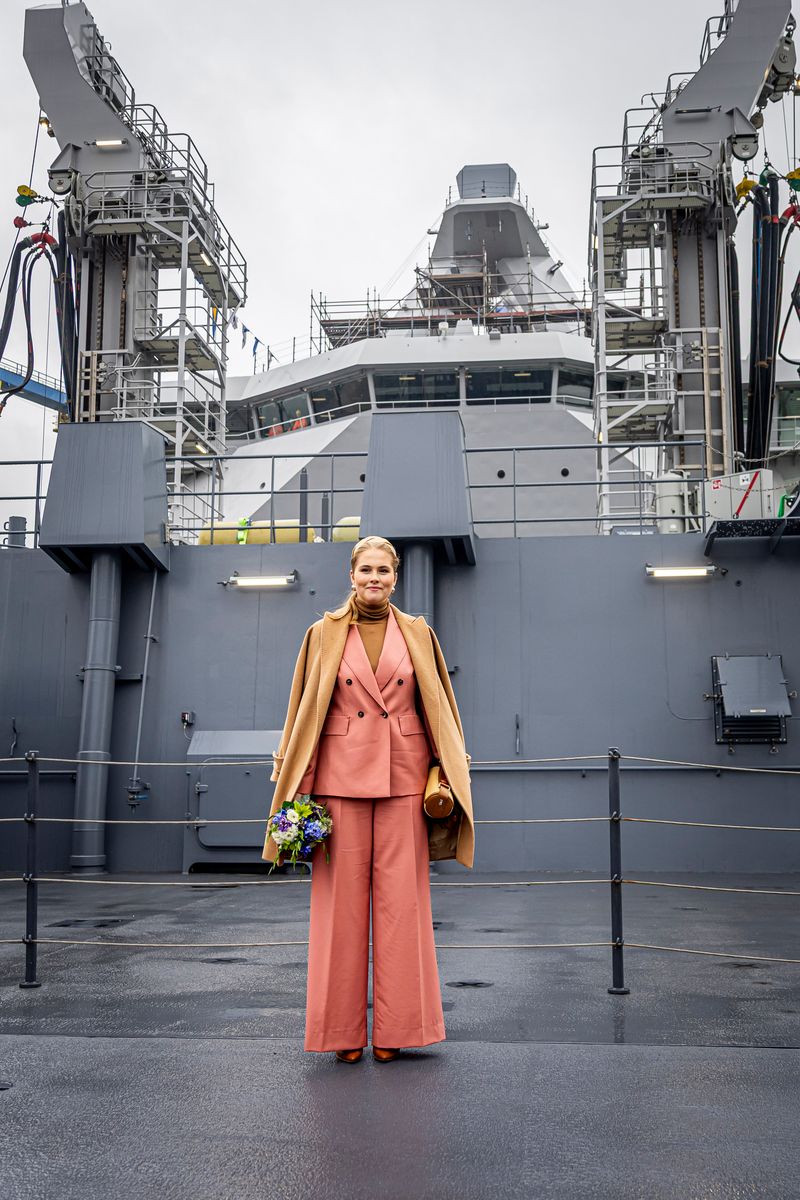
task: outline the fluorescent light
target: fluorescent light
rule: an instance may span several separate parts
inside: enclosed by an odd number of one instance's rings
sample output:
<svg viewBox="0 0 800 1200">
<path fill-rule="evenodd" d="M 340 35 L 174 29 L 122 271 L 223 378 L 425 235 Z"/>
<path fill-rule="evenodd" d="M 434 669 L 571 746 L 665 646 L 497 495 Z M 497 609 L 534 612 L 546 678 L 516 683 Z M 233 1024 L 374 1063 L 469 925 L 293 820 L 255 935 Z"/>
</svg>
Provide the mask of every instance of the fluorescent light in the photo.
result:
<svg viewBox="0 0 800 1200">
<path fill-rule="evenodd" d="M 712 564 L 701 566 L 654 566 L 646 564 L 645 569 L 648 577 L 670 579 L 670 578 L 679 579 L 708 578 L 718 573 L 719 569 L 716 565 Z"/>
<path fill-rule="evenodd" d="M 211 268 L 212 264 L 210 260 L 206 254 L 201 249 L 200 257 L 205 266 Z"/>
<path fill-rule="evenodd" d="M 525 377 L 526 378 L 530 377 L 531 372 L 514 372 L 514 377 L 521 378 Z"/>
<path fill-rule="evenodd" d="M 127 139 L 117 138 L 119 139 L 97 139 L 92 143 L 96 148 L 107 149 L 121 148 L 127 144 Z"/>
<path fill-rule="evenodd" d="M 208 454 L 210 450 L 200 441 L 198 440 L 194 443 L 198 451 L 203 454 Z"/>
<path fill-rule="evenodd" d="M 398 377 L 399 381 L 415 381 L 417 377 L 414 375 L 399 375 Z"/>
<path fill-rule="evenodd" d="M 263 576 L 245 576 L 234 574 L 227 581 L 227 585 L 239 588 L 288 588 L 293 586 L 300 580 L 296 570 L 289 575 Z"/>
</svg>

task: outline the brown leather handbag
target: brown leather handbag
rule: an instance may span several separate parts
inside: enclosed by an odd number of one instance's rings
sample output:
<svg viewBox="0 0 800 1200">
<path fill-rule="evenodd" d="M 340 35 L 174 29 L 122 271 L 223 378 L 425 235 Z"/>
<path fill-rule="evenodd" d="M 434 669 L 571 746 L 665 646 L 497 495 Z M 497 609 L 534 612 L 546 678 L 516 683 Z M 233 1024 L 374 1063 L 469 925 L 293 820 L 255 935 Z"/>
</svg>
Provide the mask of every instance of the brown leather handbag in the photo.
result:
<svg viewBox="0 0 800 1200">
<path fill-rule="evenodd" d="M 448 818 L 452 814 L 454 807 L 454 801 L 450 787 L 443 775 L 439 763 L 430 767 L 423 799 L 423 807 L 427 816 L 436 819 Z"/>
</svg>

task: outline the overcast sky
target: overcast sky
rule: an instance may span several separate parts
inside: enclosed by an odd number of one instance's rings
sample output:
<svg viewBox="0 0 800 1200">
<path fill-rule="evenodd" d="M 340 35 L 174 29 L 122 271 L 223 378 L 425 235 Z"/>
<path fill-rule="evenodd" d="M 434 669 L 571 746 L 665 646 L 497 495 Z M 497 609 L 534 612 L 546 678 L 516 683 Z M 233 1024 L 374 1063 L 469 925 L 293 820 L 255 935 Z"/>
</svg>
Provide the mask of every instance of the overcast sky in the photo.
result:
<svg viewBox="0 0 800 1200">
<path fill-rule="evenodd" d="M 395 296 L 411 283 L 407 273 L 388 293 L 385 286 L 404 262 L 425 261 L 428 238 L 456 174 L 464 163 L 508 162 L 515 168 L 555 251 L 579 283 L 585 274 L 592 149 L 621 141 L 623 113 L 649 91 L 663 91 L 668 73 L 696 69 L 705 18 L 722 5 L 691 0 L 616 0 L 604 6 L 593 0 L 506 0 L 491 5 L 484 0 L 279 0 L 135 0 L 92 0 L 89 7 L 141 101 L 156 104 L 173 132 L 190 132 L 210 167 L 220 213 L 248 260 L 249 293 L 244 320 L 264 342 L 308 336 L 310 290 L 323 290 L 330 299 L 358 299 L 371 287 Z M 2 0 L 4 20 L 0 81 L 5 146 L 0 161 L 0 271 L 13 241 L 16 186 L 27 181 L 38 115 L 38 96 L 21 57 L 25 0 Z M 50 447 L 53 414 L 13 397 L 0 420 L 0 457 L 33 456 Z M 46 347 L 47 296 L 42 272 L 37 310 L 37 368 L 57 370 L 54 343 Z M 778 167 L 787 169 L 781 106 L 769 106 L 766 141 Z M 47 190 L 46 169 L 59 150 L 54 140 L 41 137 L 32 185 Z M 252 371 L 251 354 L 236 351 L 228 365 L 232 374 Z M 22 358 L 25 338 L 16 324 L 5 357 Z"/>
</svg>

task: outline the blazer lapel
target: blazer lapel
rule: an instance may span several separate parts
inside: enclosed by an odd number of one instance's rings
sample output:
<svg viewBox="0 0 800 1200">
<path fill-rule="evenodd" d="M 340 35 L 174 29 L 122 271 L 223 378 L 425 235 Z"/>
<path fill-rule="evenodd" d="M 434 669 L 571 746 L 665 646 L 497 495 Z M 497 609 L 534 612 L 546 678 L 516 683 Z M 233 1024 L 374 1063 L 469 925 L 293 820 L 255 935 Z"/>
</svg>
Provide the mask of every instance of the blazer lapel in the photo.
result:
<svg viewBox="0 0 800 1200">
<path fill-rule="evenodd" d="M 343 660 L 376 702 L 383 709 L 385 705 L 374 673 L 371 666 L 360 634 L 355 624 L 351 624 L 344 648 Z"/>
<path fill-rule="evenodd" d="M 348 622 L 344 617 L 344 610 L 332 614 L 326 613 L 323 621 L 320 652 L 320 675 L 316 707 L 317 726 L 315 738 L 318 736 L 327 713 L 350 627 Z"/>
<path fill-rule="evenodd" d="M 427 717 L 433 732 L 437 748 L 441 743 L 441 702 L 439 692 L 440 682 L 429 628 L 422 618 L 410 616 L 392 606 L 399 628 L 406 643 L 414 668 L 416 681 Z"/>
<path fill-rule="evenodd" d="M 390 607 L 385 637 L 375 675 L 378 687 L 381 691 L 396 672 L 397 668 L 407 652 L 407 646 L 392 609 Z"/>
</svg>

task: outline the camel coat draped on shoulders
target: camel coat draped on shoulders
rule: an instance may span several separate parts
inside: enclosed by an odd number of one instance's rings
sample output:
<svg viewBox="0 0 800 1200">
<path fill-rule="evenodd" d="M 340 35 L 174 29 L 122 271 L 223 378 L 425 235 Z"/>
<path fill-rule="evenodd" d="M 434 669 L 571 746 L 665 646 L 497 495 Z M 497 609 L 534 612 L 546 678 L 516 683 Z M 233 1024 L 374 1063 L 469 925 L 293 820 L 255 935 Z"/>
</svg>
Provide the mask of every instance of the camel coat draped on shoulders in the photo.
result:
<svg viewBox="0 0 800 1200">
<path fill-rule="evenodd" d="M 474 830 L 469 771 L 470 758 L 465 751 L 463 730 L 445 660 L 436 635 L 422 616 L 413 617 L 390 605 L 404 638 L 413 664 L 419 694 L 436 755 L 451 786 L 455 801 L 454 812 L 445 820 L 427 819 L 430 860 L 455 859 L 467 867 L 472 867 L 474 855 Z M 350 603 L 316 621 L 307 631 L 298 656 L 291 687 L 287 715 L 279 747 L 274 753 L 274 767 L 271 779 L 276 785 L 269 816 L 277 812 L 285 800 L 293 799 L 311 761 L 327 715 L 350 626 Z M 281 861 L 276 843 L 267 832 L 262 857 L 268 862 Z"/>
</svg>

